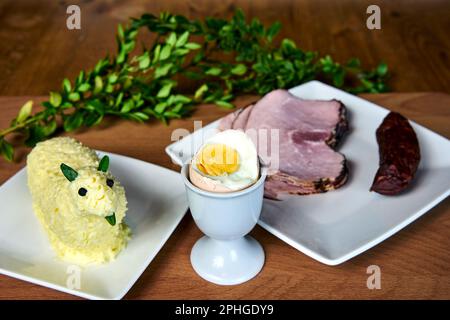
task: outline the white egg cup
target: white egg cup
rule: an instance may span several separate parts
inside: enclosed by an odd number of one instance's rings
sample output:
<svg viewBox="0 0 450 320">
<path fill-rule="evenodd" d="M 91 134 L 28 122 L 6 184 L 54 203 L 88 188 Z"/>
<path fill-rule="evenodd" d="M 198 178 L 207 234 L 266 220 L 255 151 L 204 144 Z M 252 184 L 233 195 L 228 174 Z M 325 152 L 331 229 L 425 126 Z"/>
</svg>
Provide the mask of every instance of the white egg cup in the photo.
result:
<svg viewBox="0 0 450 320">
<path fill-rule="evenodd" d="M 189 164 L 185 164 L 182 168 L 181 172 L 185 185 L 190 210 L 196 224 L 205 235 L 196 242 L 191 251 L 191 263 L 197 274 L 206 280 L 221 285 L 233 285 L 245 282 L 256 276 L 263 267 L 265 258 L 262 246 L 253 238 L 247 235 L 254 227 L 259 219 L 262 207 L 264 191 L 264 182 L 266 178 L 266 169 L 261 168 L 260 177 L 256 183 L 244 190 L 227 193 L 217 193 L 205 191 L 194 186 L 189 179 Z"/>
</svg>

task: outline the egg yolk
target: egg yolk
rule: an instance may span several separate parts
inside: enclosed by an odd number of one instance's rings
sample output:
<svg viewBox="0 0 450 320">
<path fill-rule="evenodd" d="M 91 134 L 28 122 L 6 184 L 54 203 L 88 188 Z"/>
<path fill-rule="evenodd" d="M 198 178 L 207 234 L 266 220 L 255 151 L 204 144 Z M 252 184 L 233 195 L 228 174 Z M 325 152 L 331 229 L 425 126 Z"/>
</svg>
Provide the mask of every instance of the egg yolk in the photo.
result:
<svg viewBox="0 0 450 320">
<path fill-rule="evenodd" d="M 197 158 L 197 166 L 199 170 L 205 174 L 212 176 L 220 176 L 233 173 L 237 171 L 239 167 L 239 159 L 238 152 L 234 149 L 226 145 L 222 144 L 211 144 L 204 146 Z"/>
</svg>

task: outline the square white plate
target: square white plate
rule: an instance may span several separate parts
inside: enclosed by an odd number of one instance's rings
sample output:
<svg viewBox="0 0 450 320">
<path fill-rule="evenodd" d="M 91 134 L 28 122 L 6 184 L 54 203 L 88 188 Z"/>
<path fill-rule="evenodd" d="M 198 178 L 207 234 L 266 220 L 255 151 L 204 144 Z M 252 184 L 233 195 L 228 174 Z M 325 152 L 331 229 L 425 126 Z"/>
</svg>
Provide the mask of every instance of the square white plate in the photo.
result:
<svg viewBox="0 0 450 320">
<path fill-rule="evenodd" d="M 110 156 L 112 173 L 121 183 L 125 189 L 128 201 L 128 210 L 125 220 L 132 231 L 132 237 L 127 246 L 118 256 L 116 260 L 108 264 L 81 268 L 58 260 L 51 248 L 44 231 L 32 210 L 31 196 L 27 187 L 27 176 L 25 167 L 0 187 L 0 202 L 2 206 L 0 213 L 0 273 L 34 283 L 89 299 L 120 299 L 125 295 L 156 255 L 172 233 L 186 212 L 188 207 L 185 197 L 184 185 L 179 174 L 173 171 L 135 159 L 119 155 L 101 152 Z M 71 289 L 66 284 L 76 284 L 73 279 L 78 273 L 80 277 L 80 289 Z"/>
<path fill-rule="evenodd" d="M 337 149 L 347 157 L 350 172 L 348 182 L 340 189 L 326 193 L 306 196 L 292 196 L 283 201 L 264 200 L 263 210 L 259 222 L 260 226 L 310 257 L 329 265 L 337 265 L 369 249 L 408 225 L 447 197 L 450 193 L 450 144 L 449 140 L 415 123 L 411 122 L 419 140 L 422 157 L 420 167 L 413 183 L 407 191 L 397 196 L 385 196 L 369 191 L 379 162 L 378 146 L 376 140 L 375 131 L 389 111 L 365 100 L 317 81 L 312 81 L 291 89 L 291 93 L 304 99 L 338 99 L 346 105 L 349 115 L 350 131 Z M 176 163 L 181 164 L 189 160 L 205 139 L 215 132 L 218 125 L 218 120 L 167 147 L 166 151 Z"/>
</svg>

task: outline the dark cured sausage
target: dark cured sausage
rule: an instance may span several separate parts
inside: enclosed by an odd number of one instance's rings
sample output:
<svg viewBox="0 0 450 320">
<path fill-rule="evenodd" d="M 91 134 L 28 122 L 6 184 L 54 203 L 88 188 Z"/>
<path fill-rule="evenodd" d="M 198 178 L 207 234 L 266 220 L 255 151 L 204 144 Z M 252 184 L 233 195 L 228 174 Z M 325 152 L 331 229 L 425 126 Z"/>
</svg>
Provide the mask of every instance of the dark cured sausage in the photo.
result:
<svg viewBox="0 0 450 320">
<path fill-rule="evenodd" d="M 372 185 L 370 190 L 385 195 L 394 195 L 399 193 L 407 187 L 413 178 L 417 170 L 420 160 L 420 150 L 417 137 L 413 129 L 406 118 L 400 114 L 395 112 L 390 112 L 385 118 L 382 123 L 378 128 L 376 132 L 377 141 L 379 146 L 380 160 L 380 164 Z"/>
</svg>

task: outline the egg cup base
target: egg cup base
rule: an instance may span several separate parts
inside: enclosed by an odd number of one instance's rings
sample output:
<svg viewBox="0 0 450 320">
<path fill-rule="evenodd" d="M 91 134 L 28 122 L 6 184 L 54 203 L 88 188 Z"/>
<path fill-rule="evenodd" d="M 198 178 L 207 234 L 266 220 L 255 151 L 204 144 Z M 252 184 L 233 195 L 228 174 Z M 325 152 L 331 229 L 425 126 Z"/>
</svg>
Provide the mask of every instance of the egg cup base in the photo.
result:
<svg viewBox="0 0 450 320">
<path fill-rule="evenodd" d="M 262 246 L 253 237 L 247 236 L 234 240 L 215 240 L 205 235 L 197 241 L 192 249 L 190 258 L 193 268 L 198 275 L 208 281 L 220 285 L 236 285 L 247 281 L 255 277 L 261 270 L 264 264 L 265 256 Z"/>
</svg>

